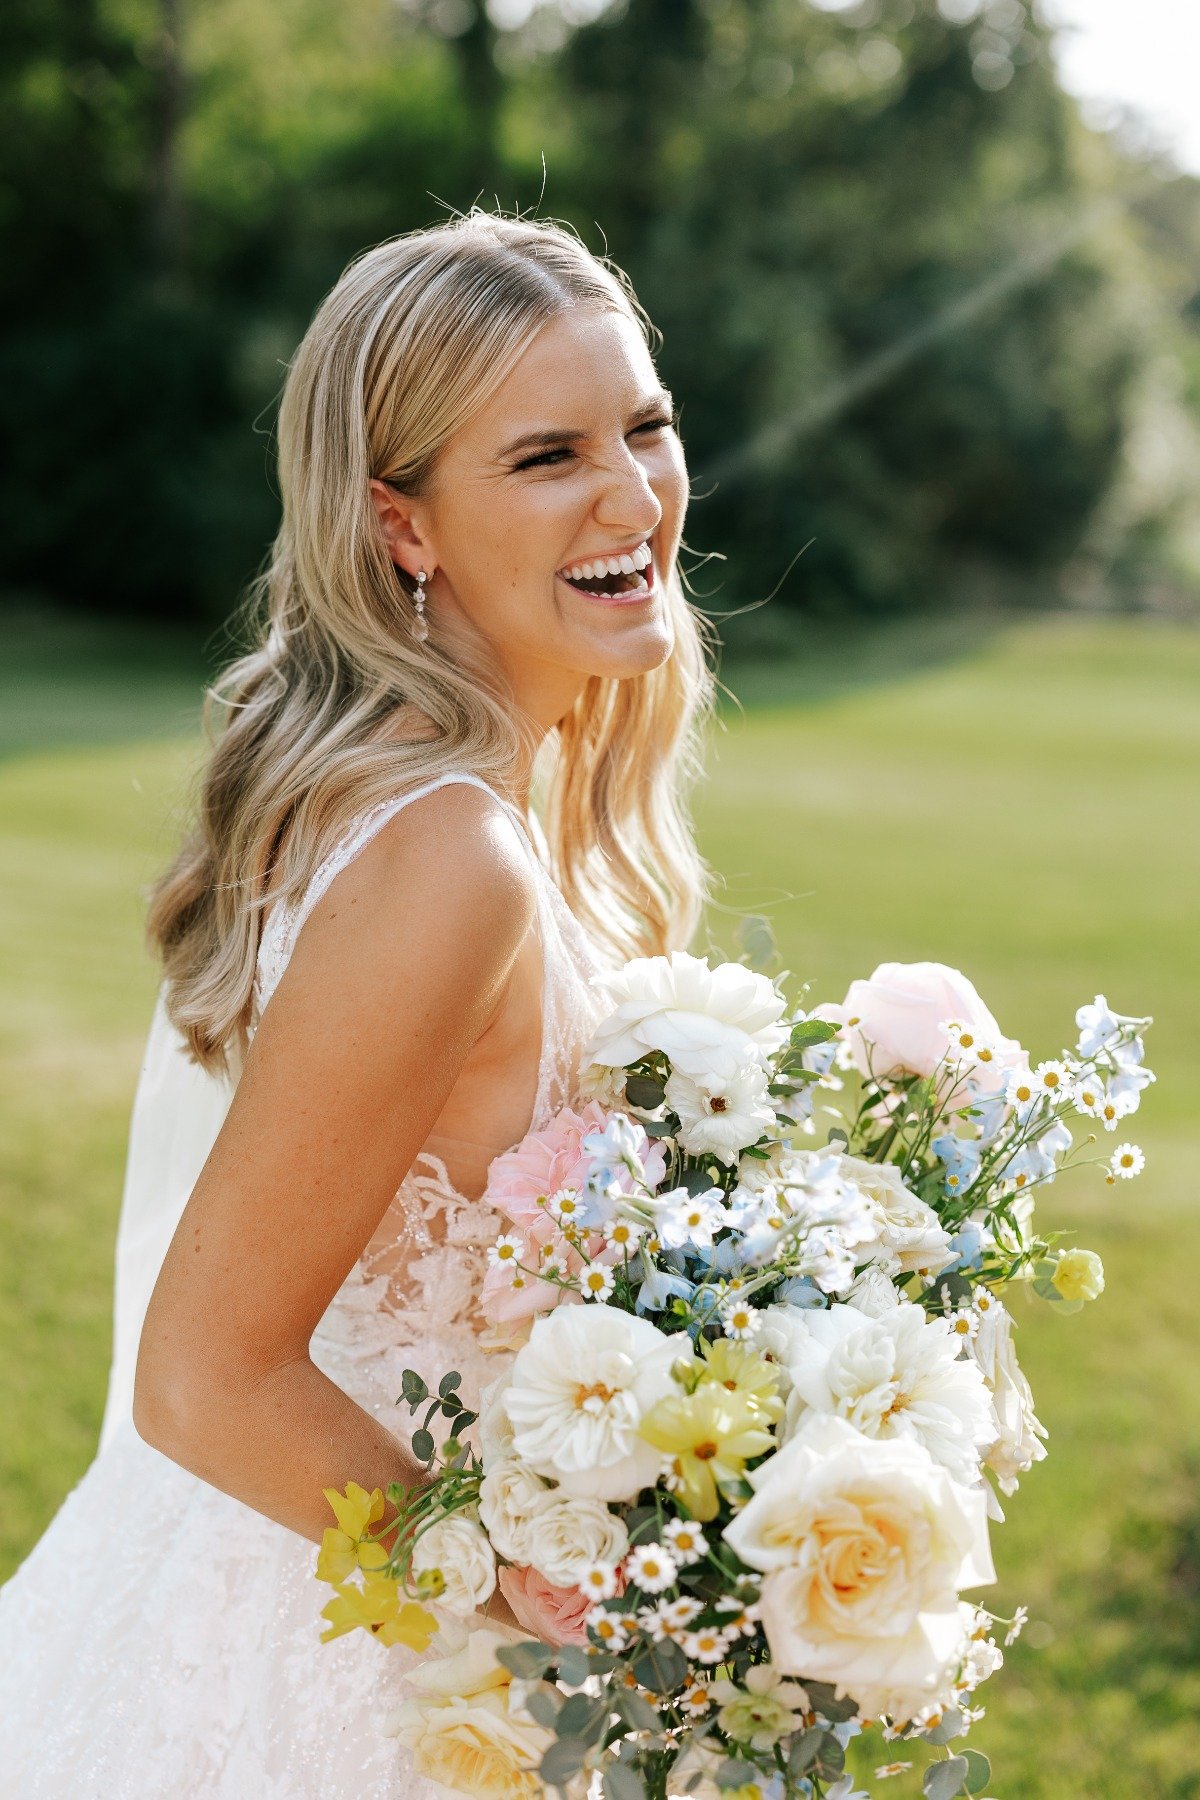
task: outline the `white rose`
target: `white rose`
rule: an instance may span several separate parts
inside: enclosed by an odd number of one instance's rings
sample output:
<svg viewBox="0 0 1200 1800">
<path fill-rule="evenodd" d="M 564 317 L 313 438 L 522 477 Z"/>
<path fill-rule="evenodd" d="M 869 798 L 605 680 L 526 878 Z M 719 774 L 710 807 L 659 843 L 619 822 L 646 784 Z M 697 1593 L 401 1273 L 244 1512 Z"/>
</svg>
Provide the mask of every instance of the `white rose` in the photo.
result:
<svg viewBox="0 0 1200 1800">
<path fill-rule="evenodd" d="M 960 1341 L 943 1319 L 929 1318 L 920 1306 L 905 1301 L 873 1318 L 846 1304 L 799 1313 L 800 1326 L 791 1339 L 787 1369 L 790 1386 L 786 1417 L 789 1436 L 814 1414 L 835 1414 L 871 1438 L 915 1440 L 958 1480 L 969 1486 L 980 1479 L 980 1455 L 995 1437 L 995 1419 L 986 1384 L 976 1363 L 959 1355 Z"/>
<path fill-rule="evenodd" d="M 492 1547 L 480 1526 L 470 1515 L 460 1512 L 438 1521 L 421 1531 L 414 1543 L 411 1565 L 413 1576 L 437 1570 L 441 1575 L 444 1589 L 435 1599 L 435 1605 L 459 1617 L 469 1616 L 489 1598 L 496 1586 L 496 1562 Z"/>
<path fill-rule="evenodd" d="M 553 1498 L 554 1490 L 546 1485 L 536 1473 L 515 1459 L 509 1458 L 489 1465 L 485 1461 L 485 1473 L 480 1486 L 479 1515 L 495 1550 L 514 1563 L 525 1564 L 530 1561 L 530 1530 L 535 1517 Z"/>
<path fill-rule="evenodd" d="M 949 1246 L 949 1238 L 932 1208 L 909 1190 L 896 1166 L 843 1155 L 838 1160 L 841 1178 L 859 1191 L 872 1207 L 878 1224 L 875 1244 L 858 1249 L 858 1261 L 875 1260 L 887 1274 L 910 1273 L 937 1274 L 956 1258 Z"/>
<path fill-rule="evenodd" d="M 755 1056 L 747 1055 L 728 1076 L 713 1075 L 701 1081 L 679 1071 L 673 1071 L 665 1085 L 665 1102 L 681 1121 L 678 1139 L 681 1148 L 691 1155 L 711 1154 L 732 1168 L 742 1153 L 775 1125 L 777 1116 L 768 1096 L 768 1074 Z"/>
<path fill-rule="evenodd" d="M 628 1532 L 623 1522 L 597 1500 L 574 1497 L 558 1492 L 530 1519 L 526 1539 L 529 1563 L 552 1584 L 561 1587 L 576 1587 L 585 1568 L 597 1562 L 620 1563 L 628 1547 Z"/>
<path fill-rule="evenodd" d="M 778 1672 L 831 1682 L 839 1694 L 851 1694 L 863 1713 L 906 1719 L 945 1691 L 957 1668 L 963 1643 L 957 1591 L 996 1579 L 989 1548 L 984 1493 L 958 1484 L 917 1442 L 868 1438 L 838 1417 L 814 1417 L 800 1433 L 748 1476 L 756 1492 L 722 1534 L 743 1561 L 765 1573 L 760 1612 L 772 1659 Z"/>
<path fill-rule="evenodd" d="M 969 1341 L 969 1349 L 990 1390 L 998 1434 L 985 1452 L 985 1461 L 995 1473 L 1002 1492 L 1009 1496 L 1018 1488 L 1018 1477 L 1047 1454 L 1043 1441 L 1049 1433 L 1036 1416 L 1031 1388 L 1018 1363 L 1012 1341 L 1013 1321 L 1005 1306 L 993 1297 L 983 1311 L 976 1336 Z"/>
<path fill-rule="evenodd" d="M 480 1396 L 477 1430 L 484 1469 L 512 1458 L 512 1427 L 504 1406 L 504 1397 L 512 1371 L 506 1370 L 483 1389 Z"/>
<path fill-rule="evenodd" d="M 877 1266 L 873 1265 L 863 1270 L 846 1292 L 846 1304 L 870 1318 L 877 1319 L 892 1311 L 901 1304 L 901 1295 L 892 1279 Z"/>
<path fill-rule="evenodd" d="M 678 950 L 667 956 L 632 959 L 605 981 L 614 1009 L 600 1024 L 587 1049 L 584 1060 L 618 1068 L 636 1062 L 656 1049 L 668 1054 L 673 1068 L 700 1081 L 715 1077 L 730 1078 L 748 1050 L 763 1064 L 789 1040 L 789 1026 L 779 1023 L 787 1002 L 767 978 L 738 963 L 723 963 L 712 969 L 704 960 Z"/>
<path fill-rule="evenodd" d="M 405 1678 L 416 1691 L 384 1724 L 385 1733 L 396 1737 L 411 1752 L 417 1773 L 442 1787 L 486 1800 L 540 1800 L 544 1790 L 535 1770 L 555 1734 L 537 1724 L 525 1710 L 511 1676 L 496 1660 L 495 1649 L 504 1644 L 528 1641 L 523 1634 L 481 1628 L 471 1633 L 464 1648 L 452 1656 L 422 1663 Z"/>
<path fill-rule="evenodd" d="M 528 1343 L 517 1353 L 505 1399 L 516 1455 L 538 1473 L 561 1484 L 568 1493 L 607 1501 L 628 1500 L 657 1480 L 662 1455 L 638 1435 L 639 1424 L 651 1407 L 676 1389 L 669 1370 L 680 1354 L 679 1342 L 644 1320 L 601 1304 L 560 1308 L 535 1320 Z"/>
</svg>

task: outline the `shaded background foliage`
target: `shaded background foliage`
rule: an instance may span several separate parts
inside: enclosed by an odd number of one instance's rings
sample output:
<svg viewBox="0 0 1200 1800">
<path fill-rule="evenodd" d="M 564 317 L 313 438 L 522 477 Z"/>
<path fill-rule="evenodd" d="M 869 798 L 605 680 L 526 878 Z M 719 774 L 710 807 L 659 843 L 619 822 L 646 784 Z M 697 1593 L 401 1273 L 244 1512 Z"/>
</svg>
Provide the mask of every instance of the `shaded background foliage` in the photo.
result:
<svg viewBox="0 0 1200 1800">
<path fill-rule="evenodd" d="M 896 614 L 983 589 L 1048 603 L 1188 608 L 1200 587 L 1196 491 L 1200 405 L 1200 183 L 1085 126 L 1056 80 L 1048 27 L 1020 0 L 937 6 L 930 0 L 866 0 L 833 14 L 792 0 L 629 0 L 588 21 L 544 0 L 525 17 L 474 0 L 211 0 L 13 0 L 0 19 L 0 588 L 106 612 L 213 621 L 225 616 L 274 529 L 268 433 L 284 366 L 314 306 L 349 258 L 370 243 L 480 201 L 566 219 L 627 267 L 664 338 L 659 365 L 681 401 L 695 493 L 688 538 L 710 561 L 696 587 L 717 611 L 776 594 L 777 605 L 740 625 L 750 639 L 786 635 L 794 614 Z"/>
</svg>

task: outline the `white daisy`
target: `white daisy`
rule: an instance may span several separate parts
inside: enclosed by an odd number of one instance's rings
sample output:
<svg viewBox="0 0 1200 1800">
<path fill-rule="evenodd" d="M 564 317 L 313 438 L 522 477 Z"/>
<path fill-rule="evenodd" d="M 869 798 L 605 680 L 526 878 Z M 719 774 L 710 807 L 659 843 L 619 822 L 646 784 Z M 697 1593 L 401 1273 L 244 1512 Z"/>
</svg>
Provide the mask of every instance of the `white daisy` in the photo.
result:
<svg viewBox="0 0 1200 1800">
<path fill-rule="evenodd" d="M 633 1221 L 617 1220 L 606 1231 L 606 1242 L 608 1247 L 627 1255 L 636 1249 L 643 1232 L 643 1227 Z"/>
<path fill-rule="evenodd" d="M 748 1302 L 733 1294 L 724 1300 L 718 1310 L 726 1335 L 735 1340 L 744 1340 L 754 1337 L 760 1329 L 762 1322 L 761 1313 Z"/>
<path fill-rule="evenodd" d="M 1024 1605 L 1018 1605 L 1011 1624 L 1004 1640 L 1005 1647 L 1009 1647 L 1016 1641 L 1028 1619 L 1028 1610 Z"/>
<path fill-rule="evenodd" d="M 580 1290 L 587 1299 L 604 1302 L 612 1294 L 614 1285 L 612 1270 L 605 1265 L 592 1261 L 584 1267 L 579 1276 Z"/>
<path fill-rule="evenodd" d="M 701 1559 L 707 1552 L 707 1542 L 700 1528 L 691 1521 L 676 1518 L 664 1527 L 663 1536 L 678 1566 L 685 1566 Z"/>
<path fill-rule="evenodd" d="M 698 1630 L 685 1633 L 681 1639 L 681 1645 L 688 1657 L 703 1664 L 717 1664 L 724 1660 L 728 1649 L 728 1641 L 725 1631 L 715 1627 L 703 1627 Z"/>
<path fill-rule="evenodd" d="M 520 1236 L 514 1233 L 507 1233 L 500 1236 L 488 1249 L 488 1261 L 493 1266 L 519 1261 L 524 1245 Z"/>
<path fill-rule="evenodd" d="M 1027 1070 L 1019 1069 L 1009 1072 L 1006 1078 L 1004 1094 L 1007 1103 L 1015 1109 L 1019 1118 L 1024 1118 L 1037 1107 L 1042 1098 L 1042 1092 L 1038 1087 L 1033 1074 Z"/>
<path fill-rule="evenodd" d="M 979 1317 L 973 1308 L 963 1306 L 947 1314 L 947 1321 L 953 1333 L 962 1341 L 967 1341 L 975 1337 L 979 1328 Z"/>
<path fill-rule="evenodd" d="M 677 1574 L 677 1565 L 670 1551 L 660 1544 L 639 1545 L 631 1550 L 626 1560 L 625 1567 L 628 1580 L 647 1593 L 659 1593 L 673 1585 Z"/>
<path fill-rule="evenodd" d="M 564 1187 L 548 1198 L 547 1206 L 552 1216 L 561 1224 L 577 1224 L 581 1222 L 584 1211 L 584 1204 L 577 1190 L 570 1187 Z"/>
<path fill-rule="evenodd" d="M 1038 1064 L 1033 1073 L 1033 1082 L 1036 1090 L 1040 1095 L 1055 1100 L 1067 1097 L 1072 1093 L 1072 1072 L 1065 1062 L 1055 1059 L 1049 1059 Z"/>
<path fill-rule="evenodd" d="M 608 1611 L 603 1605 L 597 1605 L 586 1614 L 586 1623 L 605 1648 L 616 1651 L 623 1649 L 627 1645 L 629 1634 L 629 1624 L 626 1616 Z"/>
<path fill-rule="evenodd" d="M 607 1562 L 595 1562 L 585 1566 L 577 1577 L 577 1584 L 581 1590 L 599 1600 L 611 1598 L 617 1593 L 618 1579 L 616 1566 Z"/>
<path fill-rule="evenodd" d="M 1121 1179 L 1130 1179 L 1140 1174 L 1145 1166 L 1145 1155 L 1139 1146 L 1130 1142 L 1119 1144 L 1113 1151 L 1110 1164 L 1111 1172 L 1114 1177 Z"/>
</svg>

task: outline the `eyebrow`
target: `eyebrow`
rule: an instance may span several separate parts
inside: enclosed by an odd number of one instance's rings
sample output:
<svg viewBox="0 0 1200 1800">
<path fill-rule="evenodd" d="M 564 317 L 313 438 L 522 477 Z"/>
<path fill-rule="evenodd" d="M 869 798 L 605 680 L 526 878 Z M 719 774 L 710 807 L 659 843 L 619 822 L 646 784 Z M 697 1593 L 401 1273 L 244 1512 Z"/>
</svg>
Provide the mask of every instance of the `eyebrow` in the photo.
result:
<svg viewBox="0 0 1200 1800">
<path fill-rule="evenodd" d="M 540 428 L 524 434 L 511 442 L 500 453 L 501 459 L 507 459 L 529 448 L 551 447 L 570 443 L 587 436 L 587 428 Z M 630 427 L 650 413 L 664 408 L 673 413 L 676 407 L 672 394 L 664 387 L 646 398 L 628 418 Z"/>
</svg>

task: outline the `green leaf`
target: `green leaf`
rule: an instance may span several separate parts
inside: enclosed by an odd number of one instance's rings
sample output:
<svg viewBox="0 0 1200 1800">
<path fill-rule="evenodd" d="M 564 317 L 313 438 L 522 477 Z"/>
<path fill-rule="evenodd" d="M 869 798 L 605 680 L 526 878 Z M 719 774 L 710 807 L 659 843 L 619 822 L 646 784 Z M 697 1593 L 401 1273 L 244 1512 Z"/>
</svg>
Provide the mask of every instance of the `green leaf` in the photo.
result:
<svg viewBox="0 0 1200 1800">
<path fill-rule="evenodd" d="M 630 1689 L 618 1688 L 614 1694 L 614 1703 L 617 1711 L 632 1729 L 654 1732 L 659 1730 L 662 1722 L 658 1714 L 640 1694 Z"/>
<path fill-rule="evenodd" d="M 534 1640 L 513 1645 L 500 1646 L 495 1652 L 497 1660 L 511 1674 L 520 1679 L 536 1679 L 543 1676 L 556 1659 L 557 1652 L 551 1647 Z"/>
<path fill-rule="evenodd" d="M 625 1097 L 632 1106 L 648 1111 L 654 1111 L 663 1101 L 665 1094 L 665 1085 L 660 1078 L 642 1075 L 632 1075 L 626 1082 Z"/>
<path fill-rule="evenodd" d="M 794 1779 L 808 1771 L 816 1761 L 822 1743 L 826 1734 L 822 1726 L 814 1726 L 792 1738 L 788 1754 L 788 1774 Z"/>
<path fill-rule="evenodd" d="M 402 1373 L 402 1398 L 414 1407 L 422 1402 L 428 1395 L 428 1386 L 416 1370 L 406 1369 Z"/>
<path fill-rule="evenodd" d="M 813 1019 L 799 1022 L 792 1027 L 789 1042 L 794 1049 L 804 1049 L 830 1041 L 837 1035 L 837 1027 L 826 1021 Z"/>
<path fill-rule="evenodd" d="M 927 1800 L 954 1800 L 955 1796 L 960 1794 L 969 1766 L 966 1756 L 956 1755 L 945 1761 L 935 1762 L 926 1768 L 923 1780 L 923 1792 Z"/>
<path fill-rule="evenodd" d="M 838 1698 L 832 1685 L 820 1682 L 806 1681 L 804 1685 L 813 1709 L 825 1719 L 832 1723 L 845 1722 L 855 1717 L 858 1711 L 857 1702 L 848 1695 Z"/>
<path fill-rule="evenodd" d="M 971 1794 L 981 1794 L 991 1781 L 991 1766 L 989 1758 L 983 1753 L 974 1749 L 966 1749 L 961 1753 L 968 1766 L 965 1781 Z"/>
<path fill-rule="evenodd" d="M 633 1768 L 621 1763 L 615 1763 L 605 1773 L 603 1779 L 603 1790 L 606 1800 L 646 1800 L 646 1790 L 642 1778 Z"/>
<path fill-rule="evenodd" d="M 525 1697 L 524 1704 L 531 1717 L 539 1724 L 550 1730 L 556 1730 L 558 1716 L 564 1704 L 561 1694 L 547 1686 L 532 1689 Z"/>
<path fill-rule="evenodd" d="M 820 1746 L 816 1767 L 817 1771 L 824 1777 L 840 1775 L 845 1765 L 845 1750 L 840 1740 L 832 1732 L 826 1732 Z"/>
<path fill-rule="evenodd" d="M 602 1734 L 611 1710 L 611 1703 L 606 1694 L 599 1697 L 580 1692 L 564 1701 L 555 1726 L 561 1737 L 577 1738 L 591 1745 Z"/>
<path fill-rule="evenodd" d="M 843 1153 L 849 1151 L 849 1138 L 844 1128 L 840 1127 L 833 1127 L 828 1131 L 827 1142 L 829 1146 L 840 1146 Z"/>
<path fill-rule="evenodd" d="M 666 1639 L 661 1643 L 646 1647 L 635 1656 L 631 1664 L 632 1671 L 642 1686 L 655 1693 L 669 1694 L 681 1685 L 687 1673 L 687 1659 L 679 1645 Z"/>
<path fill-rule="evenodd" d="M 578 1739 L 561 1738 L 549 1746 L 542 1758 L 538 1773 L 548 1786 L 563 1787 L 583 1768 L 590 1746 Z"/>
<path fill-rule="evenodd" d="M 751 1781 L 757 1781 L 761 1773 L 756 1765 L 745 1761 L 731 1758 L 723 1762 L 717 1770 L 715 1778 L 719 1788 L 740 1787 Z"/>
<path fill-rule="evenodd" d="M 420 1429 L 413 1434 L 412 1441 L 413 1454 L 419 1462 L 426 1463 L 430 1462 L 434 1455 L 435 1448 L 433 1436 L 427 1429 Z"/>
<path fill-rule="evenodd" d="M 943 1714 L 940 1724 L 923 1733 L 925 1741 L 935 1745 L 944 1746 L 961 1733 L 963 1725 L 961 1710 L 956 1707 L 949 1707 Z"/>
<path fill-rule="evenodd" d="M 452 1439 L 456 1438 L 465 1428 L 476 1420 L 478 1414 L 463 1409 L 453 1419 L 450 1435 Z"/>
<path fill-rule="evenodd" d="M 748 966 L 758 972 L 766 972 L 777 959 L 778 953 L 775 937 L 769 920 L 761 915 L 750 914 L 743 917 L 739 922 L 736 933 L 737 941 L 743 952 L 742 959 Z"/>
<path fill-rule="evenodd" d="M 587 1651 L 577 1646 L 565 1646 L 557 1653 L 558 1679 L 570 1686 L 581 1686 L 586 1680 L 591 1672 L 591 1663 Z"/>
<path fill-rule="evenodd" d="M 650 1138 L 661 1139 L 672 1137 L 675 1127 L 668 1121 L 638 1120 L 642 1129 Z"/>
<path fill-rule="evenodd" d="M 441 1380 L 438 1391 L 441 1398 L 446 1399 L 461 1385 L 462 1376 L 457 1372 L 449 1372 Z"/>
</svg>

